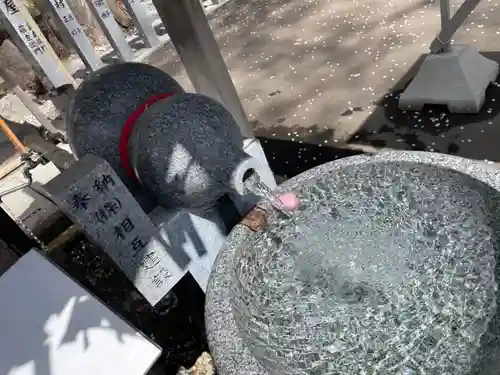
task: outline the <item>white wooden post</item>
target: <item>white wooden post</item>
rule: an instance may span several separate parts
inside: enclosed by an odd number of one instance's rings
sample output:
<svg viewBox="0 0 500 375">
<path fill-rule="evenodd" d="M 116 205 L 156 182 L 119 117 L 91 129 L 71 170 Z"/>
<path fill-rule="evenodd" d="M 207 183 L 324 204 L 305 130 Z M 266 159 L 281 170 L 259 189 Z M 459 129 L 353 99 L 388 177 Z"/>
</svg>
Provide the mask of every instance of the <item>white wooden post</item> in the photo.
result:
<svg viewBox="0 0 500 375">
<path fill-rule="evenodd" d="M 73 46 L 88 69 L 95 71 L 104 65 L 99 57 L 95 52 L 94 48 L 91 42 L 84 32 L 84 26 L 80 25 L 72 11 L 65 0 L 44 0 L 44 2 L 58 24 L 62 32 L 66 34 L 66 38 Z"/>
<path fill-rule="evenodd" d="M 125 38 L 125 36 L 120 27 L 114 18 L 109 8 L 104 0 L 86 0 L 92 13 L 97 20 L 103 32 L 114 49 L 123 61 L 130 61 L 134 58 L 130 47 Z"/>
<path fill-rule="evenodd" d="M 18 4 L 13 0 L 0 1 L 0 18 L 17 47 L 21 50 L 30 61 L 39 74 L 43 74 L 47 76 L 52 85 L 57 88 L 67 85 L 71 85 L 76 86 L 74 79 L 68 72 L 29 13 L 23 5 Z"/>
<path fill-rule="evenodd" d="M 154 47 L 160 44 L 160 41 L 154 29 L 152 21 L 146 14 L 146 8 L 142 0 L 125 0 L 124 2 L 126 7 L 147 48 L 148 47 Z"/>
</svg>

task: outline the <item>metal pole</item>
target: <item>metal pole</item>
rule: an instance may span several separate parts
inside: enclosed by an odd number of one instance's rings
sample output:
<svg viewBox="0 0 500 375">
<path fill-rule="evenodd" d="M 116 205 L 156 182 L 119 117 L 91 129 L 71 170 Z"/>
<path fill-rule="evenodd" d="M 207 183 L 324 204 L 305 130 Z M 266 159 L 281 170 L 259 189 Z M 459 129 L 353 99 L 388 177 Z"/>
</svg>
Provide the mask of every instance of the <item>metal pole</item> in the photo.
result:
<svg viewBox="0 0 500 375">
<path fill-rule="evenodd" d="M 442 0 L 440 1 L 441 21 L 441 30 L 444 30 L 450 20 L 450 1 L 448 0 Z M 450 40 L 443 42 L 442 49 L 442 53 L 446 53 L 451 51 L 451 40 Z"/>
<path fill-rule="evenodd" d="M 15 134 L 9 127 L 5 122 L 4 120 L 0 118 L 0 131 L 4 133 L 13 145 L 16 150 L 22 154 L 26 154 L 28 150 L 27 149 Z"/>
<path fill-rule="evenodd" d="M 430 49 L 432 54 L 438 53 L 443 50 L 443 46 L 446 42 L 451 40 L 453 36 L 458 29 L 468 17 L 471 13 L 477 6 L 481 0 L 465 0 L 455 13 L 453 17 L 449 18 L 448 22 L 445 22 L 444 26 L 438 35 L 431 44 Z"/>
<path fill-rule="evenodd" d="M 193 85 L 198 93 L 208 96 L 218 101 L 226 107 L 232 114 L 239 126 L 243 137 L 253 137 L 253 132 L 224 61 L 201 4 L 199 0 L 152 0 L 164 25 Z"/>
</svg>

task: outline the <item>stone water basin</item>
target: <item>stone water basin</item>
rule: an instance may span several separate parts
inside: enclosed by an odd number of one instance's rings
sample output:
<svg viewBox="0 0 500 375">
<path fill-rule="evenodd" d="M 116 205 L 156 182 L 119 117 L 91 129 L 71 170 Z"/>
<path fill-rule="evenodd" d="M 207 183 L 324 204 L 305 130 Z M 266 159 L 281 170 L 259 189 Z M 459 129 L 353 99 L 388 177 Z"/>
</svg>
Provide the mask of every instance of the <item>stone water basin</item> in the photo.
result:
<svg viewBox="0 0 500 375">
<path fill-rule="evenodd" d="M 497 312 L 499 266 L 496 261 L 499 243 L 500 205 L 500 173 L 493 167 L 480 162 L 440 154 L 419 152 L 383 152 L 374 157 L 356 156 L 320 166 L 294 178 L 280 187 L 282 191 L 295 190 L 301 201 L 301 208 L 291 219 L 268 209 L 266 227 L 252 229 L 242 224 L 235 227 L 215 263 L 208 288 L 205 315 L 209 344 L 220 375 L 280 375 L 308 374 L 453 375 L 500 374 L 500 316 Z"/>
</svg>

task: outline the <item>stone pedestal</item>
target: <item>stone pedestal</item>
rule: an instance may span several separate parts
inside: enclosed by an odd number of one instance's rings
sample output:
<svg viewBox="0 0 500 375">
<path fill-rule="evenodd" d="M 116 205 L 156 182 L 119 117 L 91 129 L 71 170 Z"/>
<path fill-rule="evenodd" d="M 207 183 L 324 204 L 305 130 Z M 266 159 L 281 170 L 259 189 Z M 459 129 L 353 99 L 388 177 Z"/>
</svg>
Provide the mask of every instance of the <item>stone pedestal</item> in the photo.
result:
<svg viewBox="0 0 500 375">
<path fill-rule="evenodd" d="M 206 291 L 208 280 L 212 266 L 219 251 L 224 244 L 228 230 L 216 206 L 215 208 L 202 212 L 184 209 L 167 210 L 160 206 L 151 213 L 150 217 L 158 228 L 160 238 L 170 245 L 172 250 L 170 255 L 180 269 L 185 272 L 189 271 L 203 290 Z"/>
<path fill-rule="evenodd" d="M 429 55 L 425 60 L 420 70 L 413 80 L 400 97 L 399 108 L 405 110 L 419 111 L 427 104 L 433 104 L 446 105 L 451 113 L 475 113 L 479 112 L 484 102 L 486 89 L 497 77 L 499 68 L 497 63 L 484 57 L 472 47 L 467 45 L 453 45 L 450 52 Z"/>
</svg>

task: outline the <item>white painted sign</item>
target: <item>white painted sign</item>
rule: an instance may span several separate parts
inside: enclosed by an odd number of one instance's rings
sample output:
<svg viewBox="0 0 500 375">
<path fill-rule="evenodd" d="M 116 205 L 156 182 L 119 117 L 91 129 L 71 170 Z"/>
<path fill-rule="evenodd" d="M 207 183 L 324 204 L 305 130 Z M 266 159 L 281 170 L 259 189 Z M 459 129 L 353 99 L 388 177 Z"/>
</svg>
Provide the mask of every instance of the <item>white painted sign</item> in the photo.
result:
<svg viewBox="0 0 500 375">
<path fill-rule="evenodd" d="M 96 54 L 93 46 L 84 31 L 84 27 L 80 25 L 66 1 L 67 0 L 47 0 L 48 5 L 51 7 L 54 14 L 61 22 L 60 22 L 67 31 L 70 38 L 77 49 L 80 56 L 88 68 L 95 71 L 104 65 L 97 54 Z"/>
<path fill-rule="evenodd" d="M 16 34 L 32 56 L 34 60 L 46 75 L 53 85 L 57 88 L 68 84 L 75 85 L 74 79 L 70 76 L 46 39 L 34 21 L 25 8 L 17 5 L 14 0 L 4 0 L 0 2 L 0 10 L 9 24 L 9 28 Z"/>
<path fill-rule="evenodd" d="M 123 32 L 113 16 L 112 13 L 104 0 L 86 0 L 92 12 L 96 18 L 103 32 L 106 36 L 108 40 L 122 60 L 126 61 L 130 61 L 134 58 L 132 52 Z"/>
<path fill-rule="evenodd" d="M 2 351 L 0 357 L 0 375 L 113 375 L 145 375 L 160 355 L 162 349 L 142 335 L 35 250 L 31 250 L 12 266 L 0 279 L 0 297 L 2 301 L 0 325 L 0 346 Z"/>
</svg>

